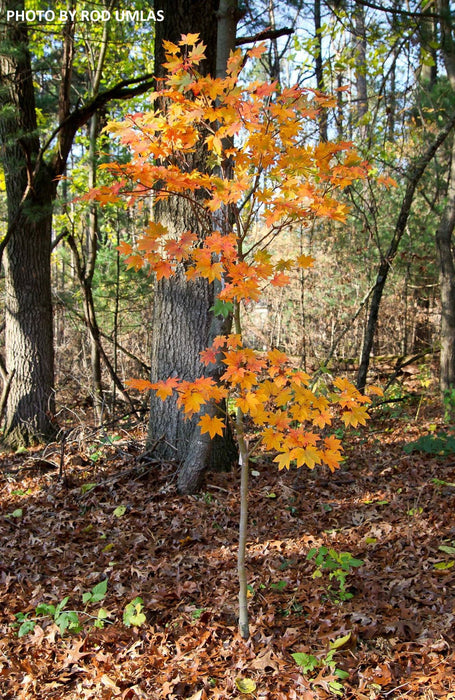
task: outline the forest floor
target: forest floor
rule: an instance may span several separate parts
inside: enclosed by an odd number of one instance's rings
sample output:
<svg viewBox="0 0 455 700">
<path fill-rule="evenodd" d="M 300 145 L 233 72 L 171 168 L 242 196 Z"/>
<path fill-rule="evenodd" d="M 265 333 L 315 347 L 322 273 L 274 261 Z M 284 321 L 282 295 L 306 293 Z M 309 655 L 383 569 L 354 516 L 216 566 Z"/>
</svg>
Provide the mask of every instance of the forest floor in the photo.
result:
<svg viewBox="0 0 455 700">
<path fill-rule="evenodd" d="M 405 453 L 403 446 L 440 428 L 434 406 L 398 403 L 376 413 L 367 428 L 346 434 L 347 460 L 338 472 L 298 470 L 279 472 L 271 461 L 255 461 L 251 474 L 248 559 L 250 640 L 241 640 L 236 625 L 237 593 L 236 565 L 239 473 L 208 475 L 203 494 L 192 497 L 176 495 L 172 466 L 141 459 L 143 448 L 140 431 L 117 430 L 106 434 L 77 431 L 69 435 L 63 453 L 58 445 L 14 455 L 0 454 L 0 694 L 3 700 L 113 698 L 183 699 L 250 698 L 277 700 L 305 700 L 340 697 L 373 700 L 455 698 L 455 454 Z M 320 567 L 307 553 L 318 550 Z M 344 552 L 344 568 L 335 558 Z"/>
</svg>

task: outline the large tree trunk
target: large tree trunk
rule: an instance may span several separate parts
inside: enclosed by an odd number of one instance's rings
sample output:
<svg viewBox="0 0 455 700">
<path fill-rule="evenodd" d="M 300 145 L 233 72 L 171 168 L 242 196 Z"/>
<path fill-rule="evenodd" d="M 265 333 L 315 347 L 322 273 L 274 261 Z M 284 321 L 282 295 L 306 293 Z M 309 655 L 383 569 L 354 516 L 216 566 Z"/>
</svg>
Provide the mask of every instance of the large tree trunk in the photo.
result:
<svg viewBox="0 0 455 700">
<path fill-rule="evenodd" d="M 6 248 L 5 263 L 5 282 L 6 364 L 9 373 L 14 372 L 7 403 L 5 435 L 8 443 L 15 447 L 51 438 L 55 433 L 55 424 L 52 420 L 54 411 L 54 396 L 53 392 L 54 378 L 50 256 L 51 238 L 51 199 L 47 195 L 46 202 L 39 203 L 34 213 L 28 207 L 16 221 L 13 234 Z M 18 211 L 13 202 L 8 201 L 10 212 Z"/>
<path fill-rule="evenodd" d="M 8 207 L 8 241 L 5 252 L 6 300 L 6 365 L 9 376 L 13 375 L 6 408 L 6 436 L 9 443 L 16 446 L 47 438 L 54 434 L 53 413 L 53 340 L 50 265 L 52 202 L 54 191 L 52 177 L 43 164 L 37 165 L 40 147 L 37 130 L 32 71 L 25 24 L 13 22 L 3 25 L 1 37 L 2 43 L 0 54 L 0 82 L 2 105 L 0 124 L 1 158 L 5 173 Z M 7 8 L 23 9 L 22 2 L 8 2 Z M 0 6 L 3 23 L 6 7 L 3 1 Z"/>
<path fill-rule="evenodd" d="M 17 21 L 6 22 L 6 10 L 24 12 L 24 0 L 0 0 L 0 157 L 5 173 L 8 208 L 8 231 L 0 246 L 0 257 L 5 249 L 6 299 L 6 374 L 10 387 L 6 409 L 6 436 L 12 446 L 39 441 L 53 435 L 56 427 L 52 420 L 53 406 L 53 336 L 51 302 L 50 262 L 52 210 L 59 178 L 65 170 L 67 160 L 77 130 L 112 99 L 126 99 L 142 94 L 154 85 L 150 75 L 124 80 L 103 92 L 94 91 L 94 96 L 83 105 L 72 107 L 70 98 L 74 49 L 74 23 L 68 20 L 63 29 L 61 72 L 56 116 L 59 126 L 54 133 L 55 141 L 49 140 L 41 149 L 36 116 L 33 79 L 26 23 Z M 51 157 L 44 158 L 51 144 L 55 146 Z"/>
<path fill-rule="evenodd" d="M 209 310 L 214 301 L 214 285 L 202 279 L 187 282 L 184 271 L 180 271 L 168 280 L 162 279 L 155 287 L 152 328 L 151 381 L 177 376 L 182 379 L 193 380 L 205 373 L 198 354 L 209 344 L 214 332 L 214 318 Z M 164 403 L 152 394 L 147 444 L 155 446 L 155 454 L 163 459 L 177 459 L 181 465 L 178 487 L 181 492 L 195 492 L 200 486 L 204 471 L 209 467 L 215 469 L 229 469 L 237 455 L 231 433 L 227 430 L 224 439 L 209 441 L 200 435 L 197 415 L 190 421 L 185 420 L 182 411 L 178 409 L 175 400 L 169 399 Z M 162 64 L 164 59 L 162 44 L 164 39 L 175 42 L 179 41 L 181 34 L 197 32 L 206 46 L 206 60 L 201 68 L 202 72 L 214 75 L 216 71 L 217 20 L 218 0 L 202 0 L 193 3 L 187 1 L 176 4 L 168 2 L 158 3 L 157 8 L 164 11 L 165 21 L 157 23 L 155 68 L 156 76 L 163 76 Z M 173 231 L 183 232 L 191 229 L 200 236 L 205 235 L 192 207 L 181 198 L 171 197 L 155 206 L 155 218 Z M 204 154 L 197 152 L 194 156 L 200 168 Z"/>
</svg>

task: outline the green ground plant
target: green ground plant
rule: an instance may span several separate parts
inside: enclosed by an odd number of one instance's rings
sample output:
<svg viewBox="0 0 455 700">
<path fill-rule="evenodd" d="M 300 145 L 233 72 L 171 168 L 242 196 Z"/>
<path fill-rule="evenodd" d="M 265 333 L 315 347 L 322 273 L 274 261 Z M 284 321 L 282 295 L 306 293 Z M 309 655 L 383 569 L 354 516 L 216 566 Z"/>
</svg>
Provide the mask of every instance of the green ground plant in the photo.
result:
<svg viewBox="0 0 455 700">
<path fill-rule="evenodd" d="M 343 602 L 352 598 L 354 595 L 347 590 L 346 581 L 347 577 L 351 574 L 353 568 L 357 568 L 363 565 L 364 561 L 354 558 L 350 552 L 337 552 L 333 549 L 323 546 L 310 549 L 307 555 L 307 561 L 314 560 L 316 568 L 312 576 L 314 578 L 322 578 L 327 571 L 329 575 L 329 580 L 335 580 L 338 584 L 338 591 L 329 585 L 328 590 L 331 597 L 335 600 Z"/>
</svg>

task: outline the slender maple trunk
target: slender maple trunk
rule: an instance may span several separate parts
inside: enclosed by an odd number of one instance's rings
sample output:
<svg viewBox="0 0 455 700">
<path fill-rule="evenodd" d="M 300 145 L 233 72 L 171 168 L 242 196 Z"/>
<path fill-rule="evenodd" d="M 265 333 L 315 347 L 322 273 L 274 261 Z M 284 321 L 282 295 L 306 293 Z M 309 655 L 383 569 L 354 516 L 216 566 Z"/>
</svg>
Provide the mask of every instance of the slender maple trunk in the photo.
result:
<svg viewBox="0 0 455 700">
<path fill-rule="evenodd" d="M 239 446 L 239 458 L 241 482 L 240 485 L 240 507 L 239 530 L 239 539 L 237 559 L 237 566 L 239 585 L 239 632 L 243 639 L 249 639 L 248 596 L 248 587 L 246 567 L 246 549 L 248 529 L 248 492 L 249 470 L 249 457 L 248 446 L 244 434 L 244 424 L 242 411 L 238 408 L 236 422 L 236 430 Z"/>
</svg>

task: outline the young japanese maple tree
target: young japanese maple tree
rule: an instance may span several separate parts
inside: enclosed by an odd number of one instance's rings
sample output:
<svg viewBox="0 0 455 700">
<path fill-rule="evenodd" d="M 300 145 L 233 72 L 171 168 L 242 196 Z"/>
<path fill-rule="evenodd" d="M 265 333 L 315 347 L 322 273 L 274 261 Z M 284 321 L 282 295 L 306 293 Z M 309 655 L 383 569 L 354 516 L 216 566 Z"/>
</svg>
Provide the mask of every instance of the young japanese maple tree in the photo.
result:
<svg viewBox="0 0 455 700">
<path fill-rule="evenodd" d="M 130 387 L 153 390 L 164 401 L 176 391 L 179 405 L 187 418 L 199 413 L 200 434 L 221 435 L 229 415 L 221 415 L 217 407 L 222 399 L 237 411 L 234 426 L 239 446 L 241 473 L 241 506 L 238 563 L 240 594 L 239 624 L 241 636 L 248 638 L 247 589 L 245 566 L 247 510 L 248 458 L 259 447 L 274 452 L 278 469 L 326 464 L 333 472 L 342 462 L 341 441 L 326 432 L 336 419 L 348 425 L 366 424 L 368 397 L 361 395 L 349 381 L 337 378 L 325 393 L 313 392 L 308 374 L 294 367 L 286 354 L 274 348 L 263 354 L 243 345 L 241 311 L 243 303 L 258 300 L 265 285 L 280 287 L 289 284 L 293 269 L 311 267 L 314 259 L 303 254 L 293 258 L 276 258 L 270 248 L 283 232 L 297 225 L 310 225 L 316 217 L 344 221 L 348 209 L 335 194 L 369 172 L 350 143 L 316 142 L 311 138 L 321 109 L 333 106 L 333 98 L 297 86 L 280 90 L 277 84 L 257 81 L 244 84 L 238 79 L 246 57 L 238 51 L 230 57 L 226 78 L 201 77 L 196 69 L 205 54 L 197 35 L 186 35 L 177 45 L 165 41 L 167 77 L 160 88 L 150 96 L 151 109 L 107 126 L 129 148 L 130 160 L 127 164 L 115 163 L 109 165 L 117 184 L 97 189 L 88 196 L 111 202 L 126 196 L 133 202 L 145 197 L 182 197 L 191 202 L 200 225 L 199 233 L 183 230 L 171 234 L 161 223 L 152 220 L 134 247 L 126 241 L 118 247 L 130 268 L 148 267 L 158 280 L 183 269 L 188 280 L 201 276 L 218 287 L 213 313 L 215 317 L 233 317 L 234 332 L 215 336 L 201 356 L 208 372 L 192 381 L 172 376 L 163 381 L 129 380 Z M 203 148 L 206 153 L 203 170 L 192 165 L 194 151 Z M 247 58 L 257 57 L 263 50 L 262 46 L 248 51 Z"/>
</svg>

